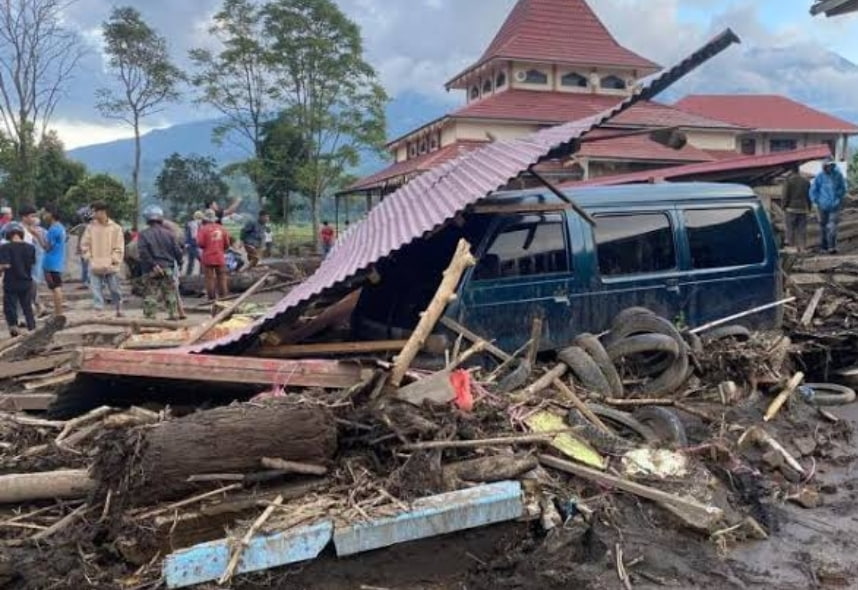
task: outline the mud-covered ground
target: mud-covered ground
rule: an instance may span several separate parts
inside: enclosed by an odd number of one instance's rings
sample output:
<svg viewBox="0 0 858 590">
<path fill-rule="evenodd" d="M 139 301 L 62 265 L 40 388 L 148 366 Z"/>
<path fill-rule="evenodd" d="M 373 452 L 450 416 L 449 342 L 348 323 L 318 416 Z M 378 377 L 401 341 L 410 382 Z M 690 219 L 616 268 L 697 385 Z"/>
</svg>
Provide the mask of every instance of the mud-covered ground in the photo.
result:
<svg viewBox="0 0 858 590">
<path fill-rule="evenodd" d="M 768 540 L 734 540 L 719 544 L 700 533 L 681 529 L 676 520 L 654 504 L 626 495 L 615 496 L 610 508 L 592 529 L 578 522 L 545 535 L 537 523 L 510 523 L 341 559 L 328 555 L 311 563 L 243 579 L 236 588 L 258 588 L 340 590 L 487 590 L 497 588 L 531 590 L 623 590 L 627 587 L 618 579 L 615 547 L 621 546 L 632 589 L 641 590 L 672 588 L 685 590 L 710 589 L 762 590 L 858 589 L 858 476 L 855 451 L 847 445 L 840 445 L 823 460 L 808 458 L 805 462 L 816 468 L 811 489 L 818 491 L 820 506 L 809 510 L 780 497 L 763 498 L 774 531 Z M 849 423 L 858 427 L 858 404 L 831 411 Z M 796 429 L 812 434 L 816 427 L 811 419 Z"/>
</svg>

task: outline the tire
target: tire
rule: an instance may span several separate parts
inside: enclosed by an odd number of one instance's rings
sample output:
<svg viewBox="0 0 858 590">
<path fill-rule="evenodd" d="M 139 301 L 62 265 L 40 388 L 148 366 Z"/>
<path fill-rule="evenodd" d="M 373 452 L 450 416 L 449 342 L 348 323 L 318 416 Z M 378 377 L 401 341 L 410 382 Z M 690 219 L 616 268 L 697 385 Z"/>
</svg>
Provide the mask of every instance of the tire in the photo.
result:
<svg viewBox="0 0 858 590">
<path fill-rule="evenodd" d="M 705 342 L 710 342 L 732 338 L 742 342 L 748 341 L 751 337 L 751 331 L 744 326 L 738 325 L 729 325 L 712 329 L 711 331 L 704 332 L 702 337 Z"/>
<path fill-rule="evenodd" d="M 648 443 L 657 443 L 659 439 L 658 435 L 650 428 L 635 418 L 631 413 L 625 412 L 597 404 L 588 403 L 587 406 L 595 414 L 601 418 L 605 418 L 623 426 L 637 433 Z"/>
<path fill-rule="evenodd" d="M 633 414 L 633 417 L 640 422 L 651 429 L 659 436 L 662 441 L 675 444 L 680 447 L 684 447 L 688 446 L 688 441 L 686 431 L 684 425 L 676 414 L 676 413 L 667 408 L 656 406 L 648 406 L 637 409 Z"/>
<path fill-rule="evenodd" d="M 504 393 L 509 393 L 523 386 L 529 378 L 532 372 L 532 368 L 529 362 L 525 360 L 521 360 L 516 363 L 515 367 L 504 376 L 498 383 L 497 389 Z"/>
<path fill-rule="evenodd" d="M 678 344 L 683 342 L 682 336 L 672 323 L 665 319 L 650 313 L 646 313 L 639 312 L 625 316 L 621 313 L 617 318 L 611 331 L 607 338 L 607 342 L 608 346 L 613 343 L 633 335 L 654 333 L 669 336 L 675 340 Z"/>
<path fill-rule="evenodd" d="M 593 392 L 608 396 L 612 394 L 610 386 L 607 379 L 595 361 L 581 348 L 576 346 L 572 346 L 564 349 L 557 354 L 560 361 L 567 365 L 575 377 L 583 387 Z"/>
<path fill-rule="evenodd" d="M 607 381 L 612 395 L 616 397 L 622 397 L 624 390 L 623 384 L 615 365 L 602 344 L 594 335 L 588 333 L 584 333 L 575 338 L 573 345 L 580 347 L 589 355 L 601 370 Z"/>
<path fill-rule="evenodd" d="M 615 362 L 621 359 L 631 356 L 646 353 L 666 353 L 675 358 L 679 356 L 680 352 L 680 346 L 672 337 L 657 333 L 646 333 L 626 337 L 609 345 L 606 350 L 611 361 Z"/>
<path fill-rule="evenodd" d="M 656 314 L 651 310 L 644 307 L 637 306 L 633 307 L 627 308 L 619 312 L 612 322 L 611 329 L 613 331 L 619 326 L 623 324 L 630 318 L 637 315 L 646 315 L 655 316 Z"/>
<path fill-rule="evenodd" d="M 615 362 L 621 358 L 643 353 L 659 352 L 671 355 L 673 361 L 668 368 L 656 377 L 641 386 L 639 394 L 659 397 L 669 395 L 676 391 L 689 377 L 689 361 L 685 343 L 663 334 L 652 333 L 630 336 L 611 345 L 607 349 L 610 358 Z"/>
<path fill-rule="evenodd" d="M 844 405 L 852 403 L 856 400 L 856 393 L 854 389 L 840 385 L 828 383 L 813 383 L 803 385 L 815 391 L 813 397 L 809 403 L 814 406 L 835 406 Z"/>
</svg>

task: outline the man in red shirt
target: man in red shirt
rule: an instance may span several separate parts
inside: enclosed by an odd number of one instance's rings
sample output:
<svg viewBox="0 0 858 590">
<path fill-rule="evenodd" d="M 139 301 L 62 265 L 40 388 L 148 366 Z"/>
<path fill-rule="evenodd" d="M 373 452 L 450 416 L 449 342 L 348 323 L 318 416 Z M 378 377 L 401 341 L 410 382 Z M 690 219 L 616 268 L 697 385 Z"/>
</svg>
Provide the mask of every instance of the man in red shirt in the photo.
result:
<svg viewBox="0 0 858 590">
<path fill-rule="evenodd" d="M 201 251 L 201 263 L 203 267 L 207 297 L 211 301 L 215 301 L 218 296 L 225 298 L 228 294 L 228 283 L 225 253 L 232 241 L 226 228 L 217 222 L 217 214 L 210 209 L 205 212 L 202 225 L 198 232 L 197 239 L 197 244 Z"/>
<path fill-rule="evenodd" d="M 330 226 L 328 221 L 324 221 L 320 232 L 320 236 L 322 245 L 323 255 L 325 258 L 332 248 L 334 243 L 335 235 L 334 229 Z"/>
</svg>

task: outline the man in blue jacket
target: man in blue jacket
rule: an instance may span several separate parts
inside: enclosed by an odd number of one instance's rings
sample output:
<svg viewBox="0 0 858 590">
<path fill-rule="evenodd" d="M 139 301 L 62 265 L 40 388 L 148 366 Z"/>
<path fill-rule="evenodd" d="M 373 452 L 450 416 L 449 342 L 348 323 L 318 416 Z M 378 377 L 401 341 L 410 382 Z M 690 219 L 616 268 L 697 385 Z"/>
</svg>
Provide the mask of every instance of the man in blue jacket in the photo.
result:
<svg viewBox="0 0 858 590">
<path fill-rule="evenodd" d="M 815 177 L 810 190 L 810 199 L 818 208 L 822 239 L 821 247 L 824 252 L 837 253 L 837 229 L 841 207 L 846 194 L 846 180 L 832 158 L 828 158 L 824 161 L 822 172 Z"/>
</svg>

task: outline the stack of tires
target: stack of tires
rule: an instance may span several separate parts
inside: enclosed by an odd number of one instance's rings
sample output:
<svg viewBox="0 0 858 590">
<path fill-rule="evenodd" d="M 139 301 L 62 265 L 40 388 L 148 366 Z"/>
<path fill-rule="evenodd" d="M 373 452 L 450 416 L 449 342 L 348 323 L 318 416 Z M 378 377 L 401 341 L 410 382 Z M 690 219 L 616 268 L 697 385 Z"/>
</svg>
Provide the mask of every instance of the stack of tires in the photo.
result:
<svg viewBox="0 0 858 590">
<path fill-rule="evenodd" d="M 626 394 L 621 373 L 636 383 L 636 395 L 647 397 L 667 396 L 678 390 L 689 377 L 689 355 L 690 345 L 669 321 L 656 315 L 646 308 L 631 308 L 622 312 L 615 318 L 610 331 L 602 341 L 590 334 L 581 335 L 568 347 L 558 352 L 558 358 L 567 365 L 575 378 L 582 386 L 592 392 L 608 397 L 622 397 Z"/>
</svg>

